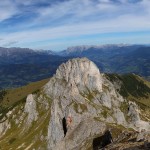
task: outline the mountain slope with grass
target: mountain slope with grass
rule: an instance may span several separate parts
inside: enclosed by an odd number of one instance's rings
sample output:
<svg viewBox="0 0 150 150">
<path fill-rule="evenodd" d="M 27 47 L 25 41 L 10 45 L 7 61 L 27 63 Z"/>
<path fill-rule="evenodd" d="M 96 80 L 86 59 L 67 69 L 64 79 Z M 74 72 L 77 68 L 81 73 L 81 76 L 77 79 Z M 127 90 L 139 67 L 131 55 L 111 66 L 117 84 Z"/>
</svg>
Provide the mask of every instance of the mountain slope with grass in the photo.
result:
<svg viewBox="0 0 150 150">
<path fill-rule="evenodd" d="M 86 58 L 76 58 L 68 61 L 60 65 L 53 77 L 38 82 L 32 83 L 26 86 L 15 89 L 3 91 L 0 92 L 0 148 L 3 150 L 9 149 L 16 150 L 27 149 L 25 150 L 33 149 L 66 150 L 80 149 L 85 150 L 102 148 L 106 147 L 110 149 L 122 147 L 127 148 L 135 147 L 140 148 L 147 149 L 149 145 L 143 143 L 148 140 L 150 129 L 150 119 L 149 115 L 150 111 L 150 83 L 137 75 L 131 74 L 126 75 L 110 74 L 103 74 L 94 63 Z"/>
</svg>

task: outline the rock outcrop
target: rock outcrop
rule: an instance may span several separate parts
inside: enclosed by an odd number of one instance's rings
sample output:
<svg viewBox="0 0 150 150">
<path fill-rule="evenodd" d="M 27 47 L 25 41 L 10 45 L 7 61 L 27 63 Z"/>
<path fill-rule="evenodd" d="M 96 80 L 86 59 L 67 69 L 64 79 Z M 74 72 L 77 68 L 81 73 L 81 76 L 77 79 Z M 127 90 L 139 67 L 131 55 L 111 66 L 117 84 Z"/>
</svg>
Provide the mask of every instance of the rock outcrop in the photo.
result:
<svg viewBox="0 0 150 150">
<path fill-rule="evenodd" d="M 45 86 L 45 90 L 48 95 L 52 97 L 59 97 L 71 95 L 71 96 L 78 95 L 81 93 L 87 92 L 90 91 L 97 91 L 101 92 L 102 90 L 102 78 L 100 73 L 99 70 L 94 63 L 90 61 L 86 58 L 81 59 L 77 58 L 78 59 L 73 59 L 68 61 L 67 63 L 60 65 L 56 72 L 56 75 L 52 78 L 50 79 L 49 83 Z"/>
<path fill-rule="evenodd" d="M 28 114 L 26 123 L 27 123 L 28 126 L 30 126 L 32 122 L 37 120 L 38 118 L 38 113 L 36 109 L 36 102 L 33 95 L 31 94 L 27 96 L 26 102 L 24 110 L 24 112 Z"/>
<path fill-rule="evenodd" d="M 11 126 L 8 120 L 1 122 L 0 125 L 0 137 L 1 137 L 5 134 L 7 130 L 11 128 Z"/>
<path fill-rule="evenodd" d="M 72 136 L 76 133 L 76 129 L 80 128 L 82 132 L 85 128 L 84 123 L 91 118 L 91 122 L 94 122 L 96 118 L 99 119 L 99 124 L 102 124 L 103 120 L 105 124 L 114 123 L 129 128 L 131 127 L 137 130 L 139 130 L 139 127 L 137 123 L 137 119 L 135 120 L 132 119 L 136 112 L 136 108 L 131 106 L 133 105 L 127 102 L 117 91 L 114 85 L 101 74 L 99 70 L 94 63 L 89 60 L 85 58 L 78 58 L 70 60 L 66 63 L 61 65 L 56 72 L 56 73 L 44 87 L 44 91 L 49 97 L 53 99 L 51 107 L 51 116 L 48 129 L 48 149 L 61 149 L 62 145 L 64 145 L 66 150 L 77 149 L 81 149 L 84 144 L 82 142 L 82 146 L 79 144 L 71 144 L 66 147 L 64 141 L 70 137 L 75 142 L 80 137 L 86 141 L 90 138 L 90 137 L 86 136 L 80 131 L 78 136 Z M 73 121 L 70 128 L 69 127 L 66 136 L 64 134 L 62 123 L 63 118 L 67 118 L 68 116 L 72 117 Z M 128 116 L 122 110 L 123 105 L 128 105 L 129 113 L 128 115 L 132 117 L 130 122 L 126 119 Z M 105 131 L 106 127 L 100 132 L 100 128 L 95 128 L 95 136 Z M 87 133 L 91 131 L 91 128 L 87 126 L 86 131 Z M 149 128 L 146 126 L 142 126 L 140 129 L 143 128 L 148 130 Z M 139 114 L 138 117 L 138 124 L 140 121 Z M 148 125 L 149 126 L 148 122 L 144 122 Z M 91 139 L 94 137 L 91 135 Z"/>
<path fill-rule="evenodd" d="M 150 122 L 148 122 L 141 120 L 140 115 L 140 110 L 136 104 L 135 102 L 129 102 L 129 109 L 128 116 L 130 116 L 131 120 L 131 124 L 134 126 L 132 128 L 136 127 L 140 131 L 143 129 L 147 130 L 145 131 L 150 131 Z"/>
</svg>

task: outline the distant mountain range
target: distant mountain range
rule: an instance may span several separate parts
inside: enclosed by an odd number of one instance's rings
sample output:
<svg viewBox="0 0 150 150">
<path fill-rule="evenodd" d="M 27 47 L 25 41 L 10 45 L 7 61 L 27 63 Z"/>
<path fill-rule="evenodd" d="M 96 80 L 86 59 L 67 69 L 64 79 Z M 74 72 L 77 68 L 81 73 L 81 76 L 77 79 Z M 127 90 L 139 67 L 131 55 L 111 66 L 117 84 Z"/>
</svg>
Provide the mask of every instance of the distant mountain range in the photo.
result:
<svg viewBox="0 0 150 150">
<path fill-rule="evenodd" d="M 36 51 L 31 49 L 25 48 L 4 48 L 0 47 L 0 64 L 4 65 L 5 64 L 19 64 L 34 63 L 36 63 L 34 62 L 39 63 L 38 61 L 43 62 L 47 61 L 47 59 L 49 59 L 50 55 L 52 59 L 53 55 L 55 55 L 55 53 L 49 50 L 50 51 L 46 50 L 42 50 L 44 51 L 40 50 Z M 56 59 L 55 56 L 54 58 Z"/>
<path fill-rule="evenodd" d="M 124 74 L 125 73 L 133 73 L 138 74 L 145 77 L 149 77 L 150 75 L 150 46 L 136 45 L 104 45 L 102 46 L 83 46 L 71 47 L 66 50 L 61 52 L 61 55 L 65 56 L 82 57 L 86 57 L 90 59 L 95 62 L 98 66 L 103 72 L 116 73 Z"/>
<path fill-rule="evenodd" d="M 10 49 L 4 48 L 0 48 L 0 87 L 3 88 L 8 88 L 17 87 L 22 85 L 26 85 L 26 84 L 31 82 L 36 81 L 52 76 L 55 72 L 56 68 L 62 63 L 68 60 L 69 58 L 56 55 L 54 55 L 54 53 L 50 51 L 35 51 L 30 49 L 14 48 L 8 48 Z"/>
<path fill-rule="evenodd" d="M 26 84 L 30 82 L 37 81 L 51 76 L 55 73 L 56 69 L 62 62 L 66 62 L 68 59 L 76 57 L 86 57 L 95 62 L 98 67 L 99 67 L 101 71 L 108 73 L 117 73 L 121 74 L 130 73 L 134 73 L 146 77 L 148 80 L 150 77 L 150 46 L 140 45 L 128 45 L 121 44 L 117 45 L 113 45 L 91 46 L 80 46 L 70 47 L 66 50 L 57 53 L 50 50 L 34 50 L 27 48 L 6 48 L 0 47 L 0 88 L 9 88 L 21 86 Z"/>
</svg>

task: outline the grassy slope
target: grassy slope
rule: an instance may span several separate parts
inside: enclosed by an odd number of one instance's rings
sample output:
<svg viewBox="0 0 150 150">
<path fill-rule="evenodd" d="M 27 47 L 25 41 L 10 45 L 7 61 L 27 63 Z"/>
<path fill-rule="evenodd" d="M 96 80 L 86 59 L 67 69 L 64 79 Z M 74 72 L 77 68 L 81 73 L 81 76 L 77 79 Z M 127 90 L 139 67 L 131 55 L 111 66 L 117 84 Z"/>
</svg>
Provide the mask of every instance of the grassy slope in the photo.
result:
<svg viewBox="0 0 150 150">
<path fill-rule="evenodd" d="M 14 89 L 7 90 L 6 92 L 7 92 L 5 96 L 4 95 L 3 99 L 0 99 L 0 105 L 6 106 L 8 107 L 12 105 L 16 102 L 18 102 L 18 101 L 23 99 L 26 98 L 27 95 L 32 93 L 38 90 L 43 86 L 49 81 L 49 79 L 45 79 L 37 82 L 34 82 L 22 87 Z"/>
<path fill-rule="evenodd" d="M 10 148 L 14 150 L 16 149 L 20 149 L 20 150 L 30 147 L 29 149 L 32 149 L 41 147 L 45 149 L 47 148 L 47 146 L 46 139 L 50 115 L 50 109 L 45 112 L 43 114 L 43 111 L 45 111 L 44 106 L 42 106 L 39 112 L 39 116 L 37 121 L 32 123 L 32 124 L 29 129 L 26 129 L 26 116 L 24 117 L 24 121 L 20 122 L 22 123 L 16 124 L 14 120 L 19 119 L 20 113 L 18 116 L 18 111 L 14 112 L 13 115 L 16 115 L 16 118 L 8 120 L 11 124 L 11 127 L 1 139 L 0 137 L 0 149 L 5 150 Z M 16 111 L 18 109 L 20 110 L 22 106 L 23 105 L 18 105 L 20 106 L 16 107 Z M 43 139 L 40 138 L 43 136 Z M 37 106 L 40 107 L 40 106 L 41 105 Z M 23 112 L 24 111 L 20 112 L 23 113 Z"/>
<path fill-rule="evenodd" d="M 37 95 L 42 95 L 43 97 L 45 96 L 40 90 L 40 88 L 44 86 L 49 80 L 50 79 L 46 79 L 38 82 L 32 83 L 29 84 L 29 85 L 21 87 L 16 89 L 9 90 L 8 89 L 6 94 L 3 98 L 3 100 L 1 99 L 0 107 L 3 108 L 0 113 L 4 113 L 3 117 L 5 117 L 8 111 L 13 109 L 14 110 L 15 109 L 9 120 L 10 124 L 11 122 L 11 129 L 8 130 L 4 136 L 0 138 L 0 149 L 4 150 L 7 149 L 24 149 L 28 147 L 30 149 L 37 148 L 41 146 L 42 148 L 46 149 L 47 144 L 46 143 L 45 137 L 47 136 L 47 130 L 49 122 L 50 114 L 50 109 L 48 109 L 45 113 L 45 105 L 43 105 L 39 103 L 37 103 L 38 114 L 39 116 L 37 121 L 32 123 L 32 125 L 29 129 L 25 131 L 26 127 L 26 122 L 23 121 L 25 121 L 27 116 L 25 115 L 23 120 L 20 125 L 15 123 L 22 115 L 23 117 L 23 110 L 25 99 L 29 93 L 37 93 Z M 42 140 L 41 138 L 43 135 L 44 139 Z M 13 119 L 11 118 L 15 116 Z M 0 121 L 2 118 L 1 116 Z"/>
<path fill-rule="evenodd" d="M 143 105 L 143 107 L 147 106 L 150 107 L 150 82 L 146 80 L 139 76 L 132 74 L 121 75 L 115 74 L 107 74 L 106 77 L 112 82 L 121 81 L 121 87 L 119 91 L 121 95 L 129 100 L 135 101 L 139 104 L 140 104 L 141 108 Z"/>
<path fill-rule="evenodd" d="M 22 87 L 14 89 L 7 90 L 4 95 L 0 97 L 1 98 L 0 101 L 0 114 L 3 114 L 0 117 L 0 122 L 1 120 L 5 115 L 6 117 L 7 112 L 8 112 L 12 109 L 18 105 L 22 103 L 26 103 L 25 102 L 27 95 L 33 93 L 37 91 L 46 84 L 49 80 L 50 79 L 46 79 L 36 82 L 34 82 Z"/>
</svg>

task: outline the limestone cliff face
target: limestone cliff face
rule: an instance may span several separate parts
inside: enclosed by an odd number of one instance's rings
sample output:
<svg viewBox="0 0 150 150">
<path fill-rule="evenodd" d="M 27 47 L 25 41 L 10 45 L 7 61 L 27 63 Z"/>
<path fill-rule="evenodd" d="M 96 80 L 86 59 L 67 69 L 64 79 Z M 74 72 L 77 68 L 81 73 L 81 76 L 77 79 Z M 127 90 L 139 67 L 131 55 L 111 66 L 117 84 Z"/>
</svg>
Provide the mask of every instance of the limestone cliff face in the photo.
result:
<svg viewBox="0 0 150 150">
<path fill-rule="evenodd" d="M 97 91 L 101 92 L 102 90 L 102 78 L 100 73 L 99 70 L 94 63 L 90 61 L 86 58 L 81 59 L 77 58 L 78 59 L 73 59 L 68 61 L 67 63 L 60 65 L 56 72 L 56 75 L 52 78 L 51 78 L 49 82 L 45 87 L 46 90 L 45 90 L 48 95 L 57 98 L 55 97 L 65 96 L 67 97 L 68 95 L 75 96 L 80 94 L 78 93 L 82 93 L 90 91 Z"/>
<path fill-rule="evenodd" d="M 84 145 L 89 138 L 90 137 L 80 131 L 78 136 L 72 136 L 76 133 L 77 129 L 83 130 L 83 132 L 86 127 L 86 133 L 91 132 L 90 125 L 85 127 L 85 122 L 89 122 L 86 120 L 90 120 L 91 123 L 96 121 L 97 118 L 100 121 L 95 123 L 95 126 L 103 126 L 102 130 L 95 128 L 94 133 L 90 135 L 91 139 L 98 135 L 102 134 L 106 130 L 106 124 L 110 123 L 120 124 L 126 127 L 131 127 L 137 130 L 142 128 L 149 129 L 149 123 L 143 121 L 144 126 L 139 126 L 139 122 L 141 122 L 139 115 L 137 116 L 138 121 L 134 121 L 131 117 L 131 121 L 127 120 L 127 117 L 132 116 L 134 116 L 136 111 L 135 107 L 130 106 L 131 104 L 124 99 L 116 90 L 116 85 L 112 84 L 109 80 L 107 80 L 103 74 L 101 74 L 99 70 L 94 63 L 89 60 L 85 58 L 78 58 L 70 60 L 66 63 L 61 65 L 56 72 L 56 73 L 44 87 L 44 91 L 49 97 L 53 99 L 51 107 L 51 116 L 48 129 L 48 149 L 58 149 L 58 150 L 62 148 L 67 150 L 76 149 L 86 149 Z M 71 115 L 72 119 L 71 128 L 68 129 L 66 136 L 65 137 L 62 122 L 63 118 L 66 118 Z M 128 116 L 122 109 L 123 105 L 127 105 L 129 112 Z M 70 146 L 66 146 L 69 137 L 73 138 L 70 144 Z M 84 140 L 81 145 L 77 142 L 79 137 Z M 104 125 L 103 124 L 103 122 L 107 123 Z"/>
<path fill-rule="evenodd" d="M 24 112 L 28 114 L 26 123 L 27 123 L 28 126 L 30 126 L 32 122 L 37 120 L 38 118 L 38 113 L 36 109 L 36 102 L 33 95 L 31 94 L 27 96 L 26 102 L 24 110 Z"/>
<path fill-rule="evenodd" d="M 139 131 L 140 130 L 144 129 L 148 131 L 150 131 L 150 122 L 141 120 L 140 116 L 140 112 L 141 113 L 139 108 L 138 107 L 135 102 L 129 102 L 129 107 L 128 116 L 130 116 L 132 128 L 136 127 Z"/>
<path fill-rule="evenodd" d="M 96 109 L 89 105 L 88 104 L 86 99 L 83 95 L 89 94 L 90 95 L 93 91 L 98 92 L 102 92 L 102 77 L 99 71 L 99 70 L 94 63 L 85 58 L 81 59 L 77 59 L 69 60 L 66 64 L 62 64 L 58 69 L 56 72 L 56 75 L 52 78 L 50 80 L 44 88 L 45 89 L 45 93 L 51 98 L 53 98 L 53 100 L 51 108 L 51 116 L 49 128 L 48 130 L 49 148 L 52 149 L 64 138 L 64 133 L 62 125 L 62 120 L 71 114 L 72 117 L 73 115 L 73 120 L 72 129 L 76 128 L 81 121 L 84 120 L 89 117 L 93 114 L 96 116 Z M 76 146 L 78 145 L 73 145 Z"/>
</svg>

